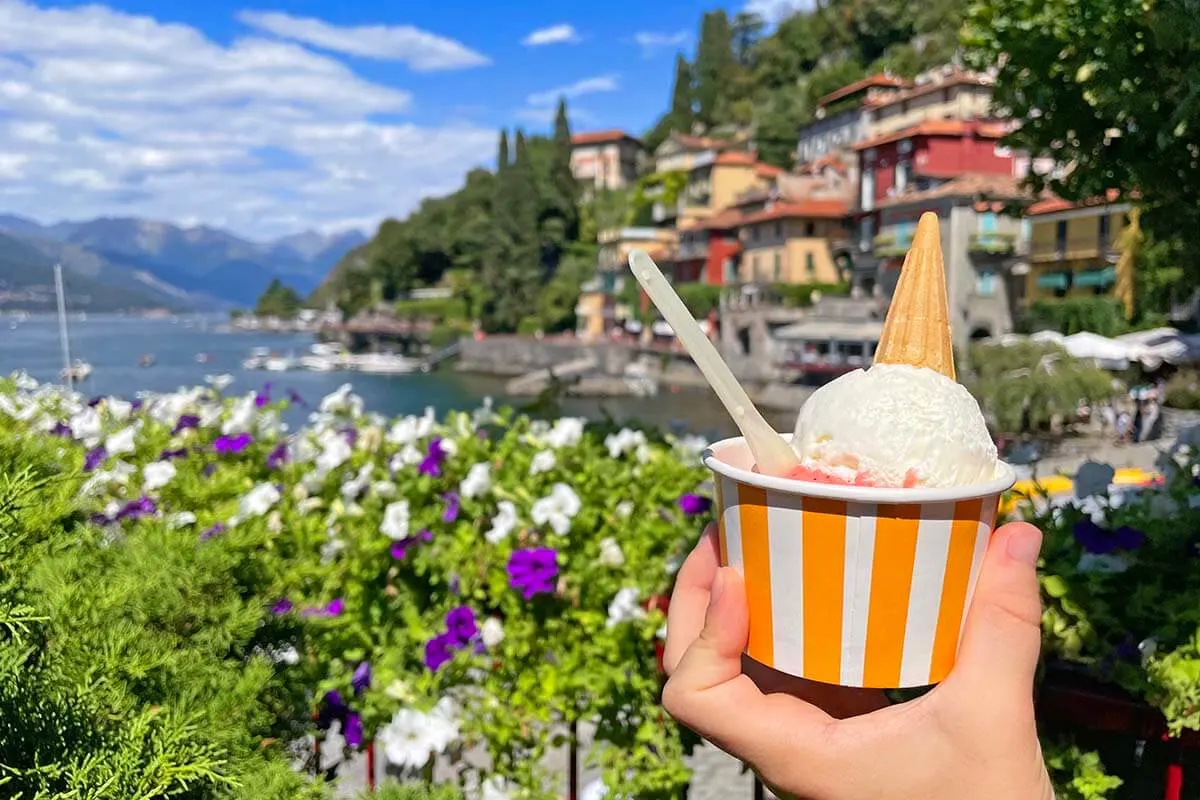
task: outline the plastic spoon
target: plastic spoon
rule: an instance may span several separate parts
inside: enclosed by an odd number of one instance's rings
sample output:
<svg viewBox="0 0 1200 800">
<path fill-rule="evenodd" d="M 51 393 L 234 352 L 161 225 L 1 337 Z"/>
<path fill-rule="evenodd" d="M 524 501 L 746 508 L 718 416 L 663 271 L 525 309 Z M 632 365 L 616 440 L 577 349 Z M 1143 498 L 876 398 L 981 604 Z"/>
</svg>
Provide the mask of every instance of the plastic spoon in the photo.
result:
<svg viewBox="0 0 1200 800">
<path fill-rule="evenodd" d="M 725 362 L 655 263 L 645 251 L 633 250 L 628 258 L 632 272 L 648 296 L 673 330 L 742 433 L 760 472 L 766 474 L 783 475 L 801 463 L 791 447 L 757 410 Z"/>
</svg>

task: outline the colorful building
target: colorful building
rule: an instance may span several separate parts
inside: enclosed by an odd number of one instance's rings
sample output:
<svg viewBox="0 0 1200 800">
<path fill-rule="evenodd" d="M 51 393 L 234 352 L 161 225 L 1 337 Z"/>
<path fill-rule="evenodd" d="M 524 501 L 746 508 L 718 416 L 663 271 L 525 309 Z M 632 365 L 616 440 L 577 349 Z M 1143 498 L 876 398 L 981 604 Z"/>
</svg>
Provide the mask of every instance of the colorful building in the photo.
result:
<svg viewBox="0 0 1200 800">
<path fill-rule="evenodd" d="M 987 119 L 992 116 L 991 107 L 994 81 L 991 76 L 962 70 L 952 66 L 944 66 L 918 76 L 912 85 L 895 92 L 879 93 L 864 100 L 863 107 L 866 138 L 874 138 L 898 132 L 926 122 Z"/>
<path fill-rule="evenodd" d="M 636 182 L 644 161 L 644 147 L 638 139 L 620 130 L 602 131 L 576 134 L 572 138 L 571 170 L 575 178 L 582 183 L 587 191 L 624 189 Z"/>
<path fill-rule="evenodd" d="M 738 273 L 739 283 L 831 284 L 841 281 L 841 273 L 833 255 L 830 242 L 844 237 L 846 221 L 850 210 L 847 203 L 839 200 L 801 200 L 771 202 L 763 210 L 742 217 L 738 224 L 742 251 Z"/>
<path fill-rule="evenodd" d="M 870 137 L 866 104 L 870 101 L 877 101 L 911 86 L 903 79 L 885 74 L 877 74 L 845 86 L 818 99 L 813 120 L 801 126 L 798 131 L 796 158 L 797 164 L 806 164 L 826 156 L 849 150 L 855 144 Z"/>
<path fill-rule="evenodd" d="M 692 228 L 679 231 L 679 245 L 664 256 L 670 267 L 670 274 L 674 282 L 702 282 L 709 285 L 722 285 L 736 283 L 738 262 L 742 248 L 738 232 L 738 226 L 742 216 L 736 208 L 730 208 L 700 222 Z"/>
<path fill-rule="evenodd" d="M 657 228 L 626 227 L 601 231 L 597 237 L 600 245 L 596 274 L 581 287 L 581 293 L 576 305 L 577 335 L 588 340 L 596 340 L 609 334 L 633 316 L 633 310 L 620 302 L 627 282 L 632 280 L 627 267 L 629 253 L 634 249 L 644 249 L 658 260 L 677 244 L 677 236 L 674 231 Z"/>
<path fill-rule="evenodd" d="M 1074 203 L 1055 197 L 1046 198 L 1030 206 L 1026 213 L 1029 229 L 1028 273 L 1026 287 L 1026 300 L 1097 296 L 1110 296 L 1122 301 L 1127 315 L 1133 312 L 1134 286 L 1132 264 L 1120 259 L 1122 240 L 1131 206 L 1114 195 L 1105 199 L 1082 203 Z"/>
</svg>

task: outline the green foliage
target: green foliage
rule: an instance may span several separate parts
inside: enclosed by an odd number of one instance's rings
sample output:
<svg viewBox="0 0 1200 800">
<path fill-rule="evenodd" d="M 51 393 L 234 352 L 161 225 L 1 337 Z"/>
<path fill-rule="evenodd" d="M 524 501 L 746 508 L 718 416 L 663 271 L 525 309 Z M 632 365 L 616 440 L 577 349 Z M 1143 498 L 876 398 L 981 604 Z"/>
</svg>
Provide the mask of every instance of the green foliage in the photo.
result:
<svg viewBox="0 0 1200 800">
<path fill-rule="evenodd" d="M 772 284 L 769 288 L 770 293 L 779 299 L 784 306 L 801 308 L 813 306 L 814 295 L 844 296 L 849 294 L 850 288 L 849 284 Z"/>
<path fill-rule="evenodd" d="M 280 279 L 274 278 L 257 301 L 255 312 L 259 317 L 275 317 L 283 319 L 291 319 L 295 317 L 302 305 L 302 301 L 299 295 L 290 287 L 284 285 Z"/>
<path fill-rule="evenodd" d="M 1169 310 L 1173 302 L 1186 300 L 1188 289 L 1186 272 L 1183 265 L 1185 256 L 1181 240 L 1177 236 L 1167 240 L 1159 240 L 1148 234 L 1143 234 L 1141 242 L 1137 244 L 1134 263 L 1135 299 L 1135 313 L 1139 320 L 1149 323 Z"/>
<path fill-rule="evenodd" d="M 1124 308 L 1118 299 L 1107 297 L 1083 297 L 1081 298 L 1045 299 L 1034 301 L 1022 321 L 1023 327 L 1029 331 L 1052 330 L 1067 335 L 1087 330 L 1103 336 L 1115 336 L 1128 331 Z"/>
<path fill-rule="evenodd" d="M 1165 395 L 1165 403 L 1170 407 L 1189 410 L 1200 410 L 1200 375 L 1193 369 L 1183 369 L 1178 372 L 1167 381 Z"/>
<path fill-rule="evenodd" d="M 377 791 L 373 793 L 365 793 L 360 796 L 360 800 L 465 800 L 465 795 L 456 787 L 449 785 L 400 784 L 389 782 L 379 786 Z"/>
<path fill-rule="evenodd" d="M 695 63 L 693 68 L 696 120 L 709 130 L 728 118 L 734 68 L 732 32 L 726 12 L 719 10 L 705 13 L 702 18 Z"/>
<path fill-rule="evenodd" d="M 1107 372 L 1071 357 L 1059 345 L 1022 342 L 1009 346 L 994 344 L 974 344 L 969 351 L 971 375 L 963 382 L 979 402 L 982 410 L 997 433 L 1021 434 L 1021 422 L 1027 405 L 1032 432 L 1046 428 L 1055 414 L 1063 415 L 1069 420 L 1081 398 L 1096 400 L 1107 398 L 1112 394 L 1112 378 Z"/>
<path fill-rule="evenodd" d="M 396 316 L 402 318 L 427 319 L 443 322 L 459 321 L 468 319 L 468 304 L 462 297 L 450 297 L 448 298 L 409 299 L 397 301 L 393 306 Z"/>
<path fill-rule="evenodd" d="M 671 105 L 668 118 L 671 131 L 690 133 L 695 119 L 695 114 L 691 76 L 691 68 L 685 56 L 681 53 L 677 55 L 675 74 L 672 89 Z"/>
<path fill-rule="evenodd" d="M 700 283 L 683 283 L 675 286 L 676 291 L 694 317 L 699 318 L 706 317 L 710 312 L 718 307 L 723 287 L 718 285 L 711 285 Z"/>
<path fill-rule="evenodd" d="M 1054 785 L 1055 795 L 1059 800 L 1109 800 L 1123 783 L 1120 778 L 1107 774 L 1098 754 L 1090 751 L 1084 751 L 1065 737 L 1055 737 L 1049 740 L 1043 739 L 1043 754 Z"/>
<path fill-rule="evenodd" d="M 1143 226 L 1163 242 L 1178 237 L 1187 256 L 1183 261 L 1189 289 L 1200 280 L 1200 172 L 1196 167 L 1196 153 L 1200 146 L 1200 96 L 1194 89 L 1200 82 L 1200 18 L 1188 0 L 1160 0 L 1156 2 L 1049 0 L 986 0 L 972 5 L 965 40 L 970 60 L 979 67 L 1000 64 L 995 97 L 1001 113 L 1023 121 L 1009 142 L 1037 157 L 1046 156 L 1073 167 L 1062 176 L 1032 176 L 1036 189 L 1045 185 L 1069 200 L 1103 197 L 1110 189 L 1135 199 L 1144 210 Z"/>
</svg>

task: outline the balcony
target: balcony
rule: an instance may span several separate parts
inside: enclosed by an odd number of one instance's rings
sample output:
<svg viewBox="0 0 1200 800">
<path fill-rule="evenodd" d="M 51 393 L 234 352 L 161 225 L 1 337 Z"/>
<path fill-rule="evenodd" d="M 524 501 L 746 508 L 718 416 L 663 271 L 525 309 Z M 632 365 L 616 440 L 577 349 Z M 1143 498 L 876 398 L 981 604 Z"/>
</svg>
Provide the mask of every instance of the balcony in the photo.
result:
<svg viewBox="0 0 1200 800">
<path fill-rule="evenodd" d="M 1016 235 L 1009 233 L 985 232 L 970 235 L 968 243 L 968 252 L 974 256 L 1007 257 L 1013 255 L 1016 249 Z"/>
<path fill-rule="evenodd" d="M 902 256 L 906 254 L 911 245 L 911 233 L 905 233 L 889 232 L 876 235 L 872 242 L 874 255 L 879 258 Z"/>
<path fill-rule="evenodd" d="M 1029 259 L 1034 262 L 1047 262 L 1082 259 L 1108 258 L 1114 260 L 1120 250 L 1106 237 L 1093 235 L 1063 239 L 1032 241 Z"/>
</svg>

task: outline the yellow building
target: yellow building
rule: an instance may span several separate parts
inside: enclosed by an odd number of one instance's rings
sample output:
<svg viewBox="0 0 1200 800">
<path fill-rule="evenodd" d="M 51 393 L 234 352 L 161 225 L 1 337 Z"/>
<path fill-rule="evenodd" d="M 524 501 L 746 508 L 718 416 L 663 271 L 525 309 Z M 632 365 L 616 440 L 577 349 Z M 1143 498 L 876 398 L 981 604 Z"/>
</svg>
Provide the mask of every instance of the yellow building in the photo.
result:
<svg viewBox="0 0 1200 800">
<path fill-rule="evenodd" d="M 1031 206 L 1025 214 L 1029 229 L 1029 265 L 1025 296 L 1027 300 L 1096 296 L 1114 297 L 1123 303 L 1127 315 L 1132 313 L 1134 301 L 1132 263 L 1122 262 L 1120 248 L 1122 236 L 1128 223 L 1129 204 L 1116 202 L 1114 197 L 1104 201 L 1073 203 L 1057 198 L 1046 199 Z"/>
<path fill-rule="evenodd" d="M 920 76 L 913 86 L 867 99 L 863 105 L 867 138 L 877 138 L 910 128 L 927 121 L 985 119 L 992 116 L 991 106 L 993 91 L 993 81 L 990 77 L 947 66 Z"/>
<path fill-rule="evenodd" d="M 632 316 L 632 311 L 616 301 L 624 288 L 625 281 L 633 278 L 628 274 L 627 262 L 630 250 L 642 249 L 658 255 L 677 245 L 678 235 L 674 230 L 644 227 L 628 227 L 602 230 L 597 237 L 600 246 L 595 277 L 583 284 L 576 307 L 577 335 L 587 340 L 596 340 L 610 333 L 613 328 Z"/>
<path fill-rule="evenodd" d="M 805 200 L 796 202 L 777 202 L 761 211 L 744 217 L 738 225 L 742 251 L 738 279 L 743 283 L 831 284 L 839 282 L 840 277 L 829 243 L 846 237 L 845 221 L 849 210 L 846 203 L 836 200 Z"/>
<path fill-rule="evenodd" d="M 680 199 L 678 222 L 680 228 L 689 228 L 732 205 L 751 189 L 766 189 L 782 170 L 758 161 L 755 153 L 727 151 L 696 159 L 688 175 L 688 181 Z"/>
</svg>

